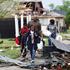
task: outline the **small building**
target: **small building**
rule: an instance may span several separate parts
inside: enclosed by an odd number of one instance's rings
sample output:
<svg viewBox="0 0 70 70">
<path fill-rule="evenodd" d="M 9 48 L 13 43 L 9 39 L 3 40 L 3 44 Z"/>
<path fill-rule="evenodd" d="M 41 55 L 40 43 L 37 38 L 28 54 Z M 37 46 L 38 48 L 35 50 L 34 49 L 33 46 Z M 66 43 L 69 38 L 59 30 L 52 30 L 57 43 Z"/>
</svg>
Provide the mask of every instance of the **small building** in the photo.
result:
<svg viewBox="0 0 70 70">
<path fill-rule="evenodd" d="M 12 6 L 16 3 L 15 1 L 19 1 L 17 0 L 13 0 L 15 3 L 12 3 L 11 6 L 12 8 L 10 9 L 10 5 L 8 6 L 9 8 L 6 9 L 11 12 L 10 13 L 11 14 L 7 13 L 9 14 L 4 16 L 6 17 L 2 19 L 0 19 L 0 33 L 2 38 L 16 37 L 15 36 L 15 31 L 16 33 L 15 26 L 15 20 L 17 19 L 18 23 L 17 21 L 18 25 L 18 28 L 19 26 L 18 33 L 21 27 L 23 27 L 23 23 L 28 23 L 27 17 L 28 18 L 30 20 L 35 17 L 36 18 L 38 18 L 42 26 L 42 27 L 46 28 L 48 24 L 49 24 L 51 20 L 54 20 L 55 22 L 55 26 L 56 24 L 58 28 L 60 31 L 60 27 L 61 29 L 64 25 L 65 24 L 64 19 L 64 15 L 58 13 L 53 11 L 49 11 L 46 9 L 44 9 L 45 6 L 44 5 L 42 1 L 43 0 L 20 0 L 18 5 L 17 3 L 15 7 Z M 18 18 L 16 18 L 14 19 L 15 14 L 17 17 Z M 26 17 L 25 21 L 24 18 L 24 17 Z M 11 10 L 13 8 L 12 12 Z M 14 16 L 11 15 L 14 14 Z M 30 15 L 31 13 L 31 17 Z M 26 16 L 30 16 L 28 17 Z M 10 2 L 11 4 L 11 1 Z"/>
<path fill-rule="evenodd" d="M 53 11 L 50 11 L 46 13 L 45 16 L 42 16 L 44 17 L 39 19 L 42 26 L 44 26 L 44 27 L 48 25 L 52 19 L 54 21 L 56 26 L 57 26 L 59 31 L 61 31 L 62 27 L 66 26 L 65 25 L 64 19 L 64 15 L 58 13 Z"/>
</svg>

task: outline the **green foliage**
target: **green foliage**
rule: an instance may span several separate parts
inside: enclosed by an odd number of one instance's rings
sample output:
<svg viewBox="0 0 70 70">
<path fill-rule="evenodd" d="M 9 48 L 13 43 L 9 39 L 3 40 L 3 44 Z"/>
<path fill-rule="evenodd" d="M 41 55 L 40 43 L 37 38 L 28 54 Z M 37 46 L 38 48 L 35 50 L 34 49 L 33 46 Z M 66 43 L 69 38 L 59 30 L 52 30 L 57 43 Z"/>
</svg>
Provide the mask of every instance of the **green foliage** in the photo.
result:
<svg viewBox="0 0 70 70">
<path fill-rule="evenodd" d="M 64 0 L 63 1 L 63 5 L 59 6 L 59 4 L 56 8 L 56 9 L 66 11 L 64 12 L 68 12 L 70 9 L 70 1 Z"/>
<path fill-rule="evenodd" d="M 13 16 L 10 14 L 14 13 L 15 9 L 15 6 L 19 5 L 18 4 L 18 2 L 16 2 L 13 0 L 0 0 L 0 18 L 11 17 Z"/>
<path fill-rule="evenodd" d="M 0 3 L 2 3 L 7 0 L 0 0 Z"/>
<path fill-rule="evenodd" d="M 70 24 L 70 10 L 68 10 L 68 11 L 65 18 L 66 23 Z"/>
<path fill-rule="evenodd" d="M 70 24 L 70 14 L 68 15 L 66 15 L 65 20 L 66 23 L 69 24 Z"/>
<path fill-rule="evenodd" d="M 66 14 L 65 20 L 66 24 L 70 24 L 70 1 L 68 0 L 63 0 L 63 5 L 59 6 L 56 7 L 57 10 L 62 10 L 67 13 Z"/>
</svg>

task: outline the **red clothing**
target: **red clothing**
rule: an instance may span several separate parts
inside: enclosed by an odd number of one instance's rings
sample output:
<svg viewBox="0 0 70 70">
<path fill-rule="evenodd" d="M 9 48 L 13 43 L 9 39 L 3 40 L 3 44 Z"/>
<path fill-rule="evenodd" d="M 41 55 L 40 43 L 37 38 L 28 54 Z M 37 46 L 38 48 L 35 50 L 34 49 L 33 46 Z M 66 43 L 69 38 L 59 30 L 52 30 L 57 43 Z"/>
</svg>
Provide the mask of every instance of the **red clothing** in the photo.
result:
<svg viewBox="0 0 70 70">
<path fill-rule="evenodd" d="M 19 43 L 19 38 L 17 36 L 15 39 L 17 45 L 19 45 L 20 41 Z"/>
<path fill-rule="evenodd" d="M 25 36 L 23 35 L 29 31 L 29 28 L 26 26 L 25 26 L 20 30 L 21 36 Z M 23 49 L 24 47 L 24 43 L 22 39 L 21 40 L 21 45 Z"/>
<path fill-rule="evenodd" d="M 27 26 L 24 26 L 20 31 L 21 35 L 23 35 L 27 32 L 29 31 L 29 30 Z"/>
</svg>

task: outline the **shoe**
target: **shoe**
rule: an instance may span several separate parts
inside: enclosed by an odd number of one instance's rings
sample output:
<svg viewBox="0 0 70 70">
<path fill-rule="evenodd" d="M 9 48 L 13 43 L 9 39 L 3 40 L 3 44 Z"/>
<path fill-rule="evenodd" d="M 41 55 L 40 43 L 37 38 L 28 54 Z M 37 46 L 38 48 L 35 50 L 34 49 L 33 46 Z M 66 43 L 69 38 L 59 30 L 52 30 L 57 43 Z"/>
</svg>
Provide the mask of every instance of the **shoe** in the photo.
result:
<svg viewBox="0 0 70 70">
<path fill-rule="evenodd" d="M 31 63 L 34 63 L 34 60 L 31 60 Z"/>
</svg>

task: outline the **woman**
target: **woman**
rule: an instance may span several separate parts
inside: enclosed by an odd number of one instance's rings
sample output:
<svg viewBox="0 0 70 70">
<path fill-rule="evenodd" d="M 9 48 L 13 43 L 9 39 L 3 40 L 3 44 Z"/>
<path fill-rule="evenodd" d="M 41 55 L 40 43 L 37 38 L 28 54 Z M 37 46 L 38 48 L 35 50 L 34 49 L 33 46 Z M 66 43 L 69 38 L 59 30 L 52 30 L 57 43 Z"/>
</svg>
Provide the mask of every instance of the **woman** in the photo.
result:
<svg viewBox="0 0 70 70">
<path fill-rule="evenodd" d="M 35 54 L 37 49 L 37 43 L 41 42 L 40 41 L 40 37 L 36 31 L 35 32 L 35 27 L 36 26 L 32 25 L 31 24 L 29 32 L 27 34 L 27 42 L 28 48 L 30 51 L 31 58 L 31 62 L 34 63 Z"/>
</svg>

